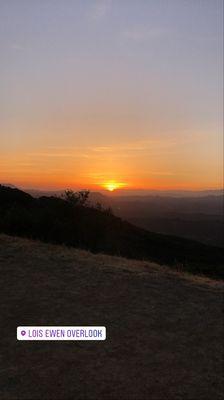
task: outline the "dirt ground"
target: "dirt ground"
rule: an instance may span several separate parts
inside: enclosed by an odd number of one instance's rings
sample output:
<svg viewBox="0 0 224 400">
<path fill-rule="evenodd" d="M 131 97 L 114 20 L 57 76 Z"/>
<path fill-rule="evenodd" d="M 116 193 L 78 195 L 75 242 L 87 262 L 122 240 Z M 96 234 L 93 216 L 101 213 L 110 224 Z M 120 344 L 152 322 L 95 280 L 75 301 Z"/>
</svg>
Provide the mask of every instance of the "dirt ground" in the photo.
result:
<svg viewBox="0 0 224 400">
<path fill-rule="evenodd" d="M 223 283 L 202 278 L 192 277 L 185 274 L 170 272 L 168 268 L 148 263 L 101 255 L 94 255 L 88 252 L 0 235 L 1 345 L 0 400 L 23 399 L 62 400 L 121 400 L 131 399 L 144 400 L 206 399 L 210 400 L 223 399 L 224 394 L 223 369 Z M 16 341 L 16 327 L 22 325 L 87 326 L 85 325 L 107 326 L 107 340 L 102 342 L 34 342 Z"/>
</svg>

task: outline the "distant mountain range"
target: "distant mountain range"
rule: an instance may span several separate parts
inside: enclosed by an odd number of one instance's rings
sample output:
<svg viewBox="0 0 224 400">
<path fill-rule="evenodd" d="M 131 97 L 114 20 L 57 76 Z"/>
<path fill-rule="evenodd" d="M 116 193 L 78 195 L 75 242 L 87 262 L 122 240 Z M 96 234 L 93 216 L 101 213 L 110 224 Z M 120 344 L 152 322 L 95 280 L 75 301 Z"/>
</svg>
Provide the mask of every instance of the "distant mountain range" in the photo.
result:
<svg viewBox="0 0 224 400">
<path fill-rule="evenodd" d="M 224 229 L 223 219 L 224 201 L 223 190 L 207 190 L 205 191 L 141 191 L 142 195 L 130 195 L 130 190 L 127 195 L 120 195 L 104 191 L 104 193 L 98 192 L 90 192 L 89 199 L 89 204 L 92 205 L 100 204 L 104 207 L 108 207 L 112 208 L 114 214 L 140 227 L 154 232 L 173 235 L 200 241 L 206 244 L 224 246 L 224 239 L 223 235 Z M 65 190 L 48 191 L 29 189 L 25 191 L 36 198 L 43 196 L 56 196 L 60 198 L 63 194 Z M 4 185 L 15 189 L 15 185 L 5 184 Z M 144 195 L 146 192 L 151 194 Z"/>
<path fill-rule="evenodd" d="M 14 188 L 0 186 L 0 232 L 12 235 L 32 238 L 54 243 L 60 243 L 97 252 L 123 256 L 142 260 L 146 259 L 168 265 L 194 273 L 201 273 L 213 277 L 224 277 L 223 267 L 224 261 L 222 248 L 205 245 L 195 241 L 184 239 L 179 237 L 160 234 L 151 232 L 136 226 L 112 214 L 110 209 L 95 208 L 91 205 L 87 206 L 75 205 L 69 201 L 55 196 L 34 198 L 29 194 Z"/>
<path fill-rule="evenodd" d="M 150 197 L 154 196 L 158 197 L 177 197 L 175 198 L 197 197 L 216 196 L 223 195 L 223 189 L 197 190 L 161 190 L 137 189 L 133 190 L 127 189 L 118 189 L 113 192 L 108 192 L 108 190 L 101 189 L 103 190 L 91 193 L 97 196 L 103 196 L 114 199 L 115 198 L 129 199 L 131 196 L 131 199 L 136 200 Z M 40 189 L 21 187 L 8 183 L 2 183 L 2 185 L 13 188 L 17 188 L 31 194 L 32 196 L 37 197 L 43 196 L 45 195 L 49 196 L 56 195 L 60 196 L 67 188 L 63 189 L 51 190 L 43 189 L 45 190 Z M 81 190 L 80 188 L 70 188 L 75 191 Z"/>
</svg>

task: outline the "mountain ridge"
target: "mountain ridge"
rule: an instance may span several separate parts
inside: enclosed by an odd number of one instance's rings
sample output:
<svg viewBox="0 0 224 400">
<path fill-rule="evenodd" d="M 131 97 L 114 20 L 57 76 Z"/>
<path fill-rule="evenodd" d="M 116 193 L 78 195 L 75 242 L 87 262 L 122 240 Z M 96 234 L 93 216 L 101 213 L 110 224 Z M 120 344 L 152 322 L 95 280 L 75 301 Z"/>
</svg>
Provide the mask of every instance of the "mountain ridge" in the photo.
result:
<svg viewBox="0 0 224 400">
<path fill-rule="evenodd" d="M 113 215 L 109 209 L 100 210 L 93 207 L 85 207 L 80 205 L 74 206 L 64 199 L 55 197 L 48 197 L 44 196 L 37 199 L 26 193 L 17 189 L 13 189 L 0 186 L 0 231 L 8 234 L 32 238 L 54 243 L 60 243 L 89 250 L 95 252 L 103 252 L 113 255 L 121 255 L 129 258 L 146 259 L 163 264 L 167 264 L 174 268 L 179 268 L 194 273 L 204 274 L 211 277 L 223 278 L 223 258 L 222 249 L 218 247 L 205 245 L 198 242 L 178 237 L 155 233 L 139 228 L 120 218 Z"/>
</svg>

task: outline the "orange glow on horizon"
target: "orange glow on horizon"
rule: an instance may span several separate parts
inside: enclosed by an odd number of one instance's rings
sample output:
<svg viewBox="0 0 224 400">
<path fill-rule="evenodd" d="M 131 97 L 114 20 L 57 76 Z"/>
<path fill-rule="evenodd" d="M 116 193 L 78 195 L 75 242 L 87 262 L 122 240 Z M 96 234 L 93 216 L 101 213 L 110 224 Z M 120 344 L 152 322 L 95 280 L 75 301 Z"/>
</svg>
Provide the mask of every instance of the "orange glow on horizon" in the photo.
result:
<svg viewBox="0 0 224 400">
<path fill-rule="evenodd" d="M 126 179 L 127 184 L 116 181 L 109 180 L 102 183 L 97 183 L 88 179 L 82 181 L 73 179 L 73 177 L 56 176 L 52 177 L 46 176 L 33 176 L 33 175 L 21 178 L 15 174 L 10 174 L 10 176 L 0 176 L 0 184 L 12 184 L 22 189 L 57 190 L 63 190 L 70 187 L 73 190 L 87 189 L 91 191 L 100 191 L 105 190 L 112 193 L 120 189 L 127 191 L 143 190 L 188 190 L 192 191 L 203 190 L 214 190 L 223 189 L 221 184 L 216 184 L 212 181 L 208 182 L 202 182 L 199 184 L 198 182 L 180 181 L 173 182 L 168 180 L 156 179 L 150 179 L 150 184 L 148 180 L 133 180 L 129 183 Z"/>
<path fill-rule="evenodd" d="M 108 190 L 108 191 L 112 192 L 117 189 L 123 188 L 127 186 L 126 184 L 114 181 L 110 181 L 106 182 L 106 183 L 102 185 L 104 189 Z"/>
<path fill-rule="evenodd" d="M 3 104 L 0 132 L 0 183 L 10 184 L 19 188 L 52 191 L 62 191 L 68 188 L 75 191 L 86 189 L 115 197 L 127 193 L 156 190 L 214 190 L 223 188 L 223 137 L 222 92 L 219 84 L 222 80 L 221 57 L 214 56 L 222 51 L 220 36 L 222 21 L 215 17 L 223 10 L 215 4 L 203 7 L 201 18 L 195 18 L 196 9 L 191 5 L 186 9 L 184 2 L 174 2 L 167 16 L 166 0 L 152 7 L 150 1 L 137 1 L 134 7 L 125 7 L 122 2 L 109 0 L 60 2 L 60 11 L 52 5 L 59 2 L 48 1 L 49 7 L 39 7 L 39 2 L 30 1 L 25 10 L 17 7 L 18 1 L 5 2 L 4 12 L 0 17 L 4 24 L 1 52 L 4 59 L 4 89 L 0 93 L 0 104 Z M 195 44 L 189 31 L 189 23 L 200 42 L 195 63 Z M 36 22 L 33 17 L 38 10 L 38 21 L 47 28 L 36 34 Z M 153 20 L 153 27 L 146 25 L 152 18 L 152 14 L 156 16 Z M 173 29 L 177 16 L 182 22 Z M 167 49 L 166 35 L 173 44 Z M 24 19 L 23 10 L 28 24 L 20 22 Z M 119 18 L 119 24 L 114 17 L 115 13 Z M 169 66 L 165 67 L 169 54 Z M 140 3 L 144 4 L 144 13 Z"/>
</svg>

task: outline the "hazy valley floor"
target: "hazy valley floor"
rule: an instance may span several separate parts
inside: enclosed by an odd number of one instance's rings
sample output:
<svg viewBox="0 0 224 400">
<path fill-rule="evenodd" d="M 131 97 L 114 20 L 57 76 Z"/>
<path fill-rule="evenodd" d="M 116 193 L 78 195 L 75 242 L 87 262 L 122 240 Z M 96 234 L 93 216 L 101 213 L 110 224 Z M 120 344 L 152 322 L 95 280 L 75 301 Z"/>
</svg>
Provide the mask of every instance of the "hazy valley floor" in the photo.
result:
<svg viewBox="0 0 224 400">
<path fill-rule="evenodd" d="M 223 306 L 223 283 L 176 273 L 154 264 L 101 255 L 96 255 L 83 251 L 0 235 L 1 323 L 1 347 L 0 400 L 23 399 L 35 399 L 118 400 L 135 399 L 140 400 L 211 399 L 215 400 L 223 398 Z M 16 327 L 22 325 L 60 325 L 69 326 L 92 325 L 107 326 L 107 340 L 103 342 L 21 342 L 16 340 Z"/>
</svg>

